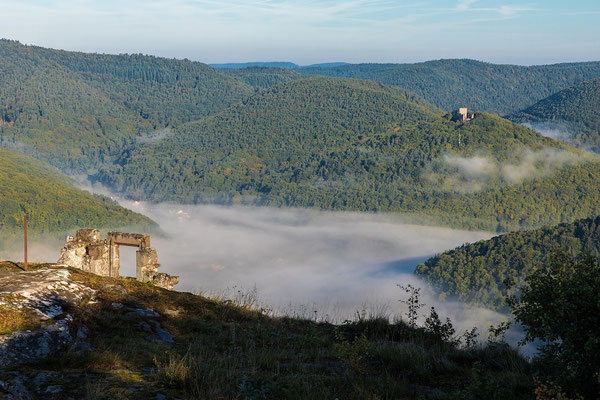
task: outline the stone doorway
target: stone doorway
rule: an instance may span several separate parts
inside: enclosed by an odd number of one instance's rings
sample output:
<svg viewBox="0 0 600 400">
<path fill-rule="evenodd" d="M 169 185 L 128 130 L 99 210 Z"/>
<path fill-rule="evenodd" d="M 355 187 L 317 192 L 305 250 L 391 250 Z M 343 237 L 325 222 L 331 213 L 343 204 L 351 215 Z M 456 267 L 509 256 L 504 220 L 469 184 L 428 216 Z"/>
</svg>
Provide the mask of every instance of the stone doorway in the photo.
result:
<svg viewBox="0 0 600 400">
<path fill-rule="evenodd" d="M 159 268 L 157 253 L 155 249 L 150 247 L 150 235 L 116 232 L 108 232 L 106 239 L 101 239 L 97 229 L 79 229 L 75 236 L 69 236 L 58 263 L 67 265 L 100 275 L 115 277 L 120 277 L 120 246 L 129 246 L 137 248 L 135 259 L 135 276 L 137 280 L 145 282 L 152 282 L 158 286 L 170 289 L 179 282 L 179 278 L 158 272 Z"/>
</svg>

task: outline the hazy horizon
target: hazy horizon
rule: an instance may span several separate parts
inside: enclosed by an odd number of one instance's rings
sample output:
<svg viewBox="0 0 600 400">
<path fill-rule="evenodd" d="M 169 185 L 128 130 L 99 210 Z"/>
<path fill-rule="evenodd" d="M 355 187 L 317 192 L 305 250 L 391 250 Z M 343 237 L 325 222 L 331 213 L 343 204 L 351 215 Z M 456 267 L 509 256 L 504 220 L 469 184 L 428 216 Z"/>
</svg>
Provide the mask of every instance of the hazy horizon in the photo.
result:
<svg viewBox="0 0 600 400">
<path fill-rule="evenodd" d="M 501 64 L 532 65 L 586 61 L 600 52 L 600 25 L 593 23 L 600 14 L 600 4 L 590 0 L 579 1 L 575 4 L 556 1 L 517 1 L 479 0 L 394 2 L 387 0 L 329 0 L 325 1 L 271 0 L 206 0 L 130 1 L 68 0 L 25 0 L 17 3 L 5 0 L 0 0 L 4 15 L 12 16 L 3 20 L 0 36 L 39 46 L 66 50 L 115 54 L 126 53 L 141 53 L 170 58 L 185 58 L 210 64 L 266 61 L 275 60 L 305 65 L 328 62 L 372 63 L 408 63 L 439 59 L 466 58 Z"/>
<path fill-rule="evenodd" d="M 600 62 L 600 56 L 596 58 L 539 63 L 529 63 L 497 62 L 489 60 L 465 57 L 459 57 L 433 58 L 416 60 L 400 61 L 379 61 L 375 60 L 371 61 L 356 62 L 334 59 L 323 59 L 308 63 L 299 63 L 285 59 L 254 59 L 231 61 L 224 60 L 212 61 L 208 61 L 200 59 L 193 59 L 184 56 L 180 57 L 170 57 L 151 53 L 127 52 L 123 53 L 94 51 L 93 49 L 87 50 L 82 50 L 67 48 L 45 46 L 37 43 L 26 43 L 16 38 L 4 37 L 0 37 L 0 39 L 15 41 L 27 46 L 40 47 L 69 52 L 78 52 L 90 54 L 123 55 L 128 55 L 141 54 L 145 56 L 179 60 L 188 60 L 193 62 L 197 62 L 212 66 L 213 65 L 242 64 L 264 64 L 279 63 L 283 64 L 287 63 L 294 64 L 300 67 L 306 67 L 323 64 L 334 64 L 338 63 L 349 64 L 417 64 L 435 61 L 450 60 L 458 60 L 460 59 L 500 65 L 535 66 L 559 64 Z"/>
</svg>

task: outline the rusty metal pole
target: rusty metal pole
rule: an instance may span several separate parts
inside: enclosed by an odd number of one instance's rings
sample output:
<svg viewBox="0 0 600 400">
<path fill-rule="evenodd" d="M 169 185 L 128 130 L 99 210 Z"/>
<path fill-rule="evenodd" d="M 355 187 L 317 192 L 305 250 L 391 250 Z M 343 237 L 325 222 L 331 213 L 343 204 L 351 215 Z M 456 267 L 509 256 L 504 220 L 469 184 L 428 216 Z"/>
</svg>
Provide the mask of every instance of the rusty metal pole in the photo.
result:
<svg viewBox="0 0 600 400">
<path fill-rule="evenodd" d="M 27 214 L 25 214 L 24 217 L 24 269 L 27 270 L 28 268 L 28 256 L 27 251 L 28 253 L 27 230 Z"/>
<path fill-rule="evenodd" d="M 112 277 L 113 255 L 113 249 L 112 238 L 109 234 L 108 236 L 109 250 L 109 276 Z"/>
</svg>

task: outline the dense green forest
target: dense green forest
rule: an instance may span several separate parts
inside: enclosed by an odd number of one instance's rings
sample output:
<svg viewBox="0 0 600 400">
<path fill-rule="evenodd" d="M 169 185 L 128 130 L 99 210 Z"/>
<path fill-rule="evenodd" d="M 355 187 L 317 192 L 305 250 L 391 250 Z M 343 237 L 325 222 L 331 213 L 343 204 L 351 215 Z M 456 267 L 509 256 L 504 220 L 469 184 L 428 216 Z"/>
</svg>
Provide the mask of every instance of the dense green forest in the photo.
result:
<svg viewBox="0 0 600 400">
<path fill-rule="evenodd" d="M 254 88 L 229 74 L 218 71 L 204 64 L 182 60 L 174 60 L 138 55 L 104 55 L 69 52 L 22 45 L 17 42 L 0 40 L 0 144 L 46 161 L 64 170 L 88 173 L 103 164 L 108 163 L 136 138 L 162 128 L 214 114 L 254 92 Z"/>
<path fill-rule="evenodd" d="M 320 65 L 300 68 L 253 67 L 241 69 L 218 70 L 202 63 L 140 55 L 107 55 L 62 51 L 33 46 L 26 46 L 14 41 L 0 40 L 0 146 L 10 148 L 45 161 L 65 171 L 92 172 L 100 166 L 111 164 L 124 148 L 132 146 L 136 139 L 167 127 L 173 127 L 219 113 L 254 94 L 257 90 L 298 79 L 301 73 L 366 78 L 398 86 L 416 93 L 446 111 L 461 106 L 500 114 L 517 111 L 551 94 L 585 80 L 600 76 L 600 63 L 563 64 L 547 66 L 523 67 L 489 64 L 468 60 L 446 60 L 415 64 Z"/>
<path fill-rule="evenodd" d="M 440 111 L 414 95 L 394 87 L 371 82 L 337 78 L 313 77 L 274 86 L 217 115 L 181 126 L 169 140 L 128 149 L 114 166 L 103 168 L 97 176 L 101 182 L 138 199 L 195 203 L 253 204 L 347 210 L 406 212 L 426 217 L 428 221 L 455 226 L 502 231 L 563 222 L 600 214 L 600 165 L 597 158 L 540 135 L 534 131 L 489 114 L 479 113 L 475 119 L 463 124 L 442 117 Z"/>
<path fill-rule="evenodd" d="M 353 64 L 331 67 L 312 67 L 295 69 L 299 72 L 305 74 L 366 79 L 401 87 L 417 94 L 438 107 L 448 111 L 464 107 L 502 115 L 516 112 L 552 94 L 589 79 L 600 77 L 600 62 L 591 62 L 533 66 L 501 65 L 465 59 L 450 59 L 411 64 Z"/>
<path fill-rule="evenodd" d="M 317 67 L 294 69 L 258 67 L 220 71 L 201 63 L 139 55 L 106 55 L 59 51 L 2 40 L 0 44 L 0 145 L 33 156 L 69 172 L 97 173 L 95 178 L 132 197 L 157 201 L 202 202 L 308 207 L 328 209 L 407 212 L 428 222 L 499 231 L 570 221 L 600 213 L 599 168 L 593 157 L 483 112 L 467 124 L 453 122 L 442 116 L 444 112 L 412 93 L 377 82 L 317 76 L 307 78 L 296 71 L 388 71 L 380 65 Z M 485 104 L 472 100 L 481 92 L 498 103 L 488 107 L 499 112 L 507 104 L 518 106 L 523 90 L 532 97 L 545 95 L 597 73 L 600 63 L 567 64 L 539 67 L 498 66 L 466 60 L 450 60 L 391 67 L 390 71 L 412 71 L 405 80 L 427 86 L 429 91 L 414 90 L 440 99 L 450 96 L 462 105 Z M 465 76 L 473 76 L 471 85 L 485 88 L 478 92 L 464 87 Z M 448 84 L 439 74 L 448 77 L 463 88 Z"/>
<path fill-rule="evenodd" d="M 146 217 L 119 206 L 108 198 L 92 195 L 75 187 L 73 182 L 54 168 L 41 162 L 5 149 L 0 149 L 0 238 L 5 239 L 13 234 L 22 230 L 24 213 L 28 215 L 28 224 L 32 234 L 43 234 L 53 232 L 62 232 L 79 227 L 109 228 L 128 227 L 137 227 L 144 230 L 155 228 L 156 224 Z"/>
<path fill-rule="evenodd" d="M 227 72 L 235 76 L 247 84 L 256 88 L 257 89 L 263 89 L 274 85 L 291 81 L 297 79 L 303 78 L 304 76 L 288 68 L 262 67 L 247 67 L 249 68 L 236 69 L 232 69 Z"/>
<path fill-rule="evenodd" d="M 565 224 L 533 230 L 507 233 L 488 240 L 464 245 L 453 250 L 447 251 L 432 258 L 417 267 L 416 274 L 421 276 L 435 287 L 443 297 L 456 296 L 464 301 L 479 303 L 500 310 L 506 306 L 504 300 L 507 294 L 504 280 L 509 279 L 519 286 L 525 277 L 546 265 L 550 256 L 555 248 L 562 250 L 573 256 L 586 252 L 596 256 L 600 255 L 600 216 Z"/>
<path fill-rule="evenodd" d="M 546 128 L 555 131 L 559 134 L 564 134 L 564 139 L 579 147 L 590 149 L 596 152 L 600 152 L 600 78 L 583 82 L 573 87 L 560 91 L 517 113 L 511 115 L 507 118 L 515 122 L 532 124 L 536 127 Z"/>
</svg>

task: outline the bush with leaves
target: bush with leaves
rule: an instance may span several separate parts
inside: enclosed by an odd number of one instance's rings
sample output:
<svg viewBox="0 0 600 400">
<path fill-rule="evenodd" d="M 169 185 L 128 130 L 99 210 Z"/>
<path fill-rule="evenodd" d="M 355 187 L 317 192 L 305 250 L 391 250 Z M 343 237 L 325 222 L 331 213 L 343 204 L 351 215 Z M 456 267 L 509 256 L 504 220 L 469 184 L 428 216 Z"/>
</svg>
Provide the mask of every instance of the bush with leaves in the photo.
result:
<svg viewBox="0 0 600 400">
<path fill-rule="evenodd" d="M 408 307 L 406 314 L 409 327 L 413 328 L 417 328 L 418 313 L 419 309 L 426 305 L 420 302 L 420 294 L 421 288 L 417 288 L 410 284 L 406 285 L 407 286 L 398 285 L 399 288 L 406 292 L 410 297 L 406 300 L 398 300 L 402 303 L 406 304 Z"/>
<path fill-rule="evenodd" d="M 335 333 L 336 342 L 333 347 L 340 361 L 348 368 L 359 375 L 364 375 L 367 370 L 367 360 L 372 349 L 373 345 L 364 334 L 356 337 L 352 340 L 345 338 L 343 334 L 337 329 Z"/>
<path fill-rule="evenodd" d="M 568 395 L 581 395 L 587 398 L 598 398 L 600 391 L 599 375 L 600 369 L 600 264 L 597 258 L 584 254 L 575 259 L 560 251 L 555 251 L 547 267 L 538 269 L 528 276 L 519 298 L 511 296 L 508 301 L 517 322 L 522 325 L 526 333 L 524 342 L 540 341 L 539 353 L 534 360 L 542 376 L 551 379 L 562 387 Z"/>
<path fill-rule="evenodd" d="M 430 315 L 426 318 L 424 326 L 426 332 L 428 332 L 432 334 L 441 341 L 449 343 L 458 345 L 460 341 L 460 338 L 454 338 L 455 330 L 449 318 L 446 318 L 446 322 L 442 323 L 434 307 L 431 307 Z"/>
</svg>

